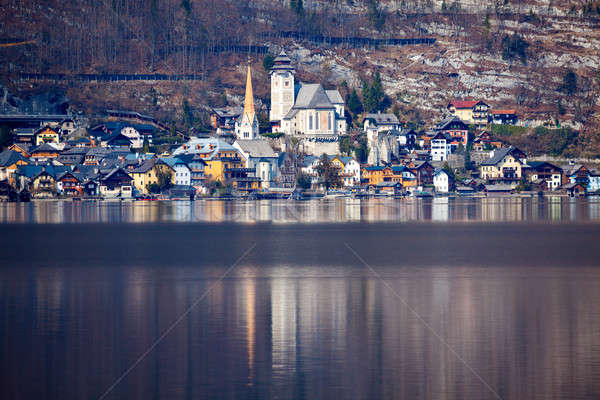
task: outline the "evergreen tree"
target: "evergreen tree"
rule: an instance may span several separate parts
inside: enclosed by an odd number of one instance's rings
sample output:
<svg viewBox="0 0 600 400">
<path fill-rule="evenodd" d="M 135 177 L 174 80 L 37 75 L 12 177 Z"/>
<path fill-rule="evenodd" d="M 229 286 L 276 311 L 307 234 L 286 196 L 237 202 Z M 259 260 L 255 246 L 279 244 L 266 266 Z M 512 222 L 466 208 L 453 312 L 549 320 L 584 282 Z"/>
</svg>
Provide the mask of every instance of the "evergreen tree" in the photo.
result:
<svg viewBox="0 0 600 400">
<path fill-rule="evenodd" d="M 11 145 L 13 140 L 11 132 L 9 127 L 5 125 L 4 125 L 0 127 L 0 150 L 1 152 L 4 147 L 7 147 Z"/>
<path fill-rule="evenodd" d="M 263 67 L 265 71 L 269 72 L 272 67 L 273 67 L 275 58 L 273 55 L 269 54 L 267 54 L 263 59 Z"/>
<path fill-rule="evenodd" d="M 574 95 L 577 91 L 577 75 L 573 72 L 574 71 L 569 69 L 565 74 L 563 78 L 563 83 L 561 87 L 562 91 L 569 95 Z"/>
<path fill-rule="evenodd" d="M 359 97 L 355 89 L 354 88 L 347 98 L 346 102 L 349 110 L 354 114 L 360 114 L 363 110 L 363 106 Z"/>
</svg>

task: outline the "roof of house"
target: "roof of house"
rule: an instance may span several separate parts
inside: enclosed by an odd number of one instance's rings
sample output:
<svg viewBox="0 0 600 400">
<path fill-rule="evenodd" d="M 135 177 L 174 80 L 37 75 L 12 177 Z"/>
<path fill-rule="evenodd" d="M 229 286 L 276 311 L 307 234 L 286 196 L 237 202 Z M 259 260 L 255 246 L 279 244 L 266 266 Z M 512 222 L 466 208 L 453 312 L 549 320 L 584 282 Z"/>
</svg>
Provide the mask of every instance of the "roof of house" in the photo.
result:
<svg viewBox="0 0 600 400">
<path fill-rule="evenodd" d="M 485 166 L 489 166 L 498 164 L 504 157 L 511 153 L 515 151 L 521 151 L 516 148 L 512 146 L 507 147 L 499 149 L 494 151 L 493 156 L 487 160 L 481 162 L 481 165 Z"/>
<path fill-rule="evenodd" d="M 534 169 L 540 168 L 539 167 L 547 164 L 556 169 L 561 169 L 561 168 L 549 162 L 543 161 L 528 161 L 528 166 Z"/>
<path fill-rule="evenodd" d="M 212 111 L 217 115 L 222 118 L 235 118 L 239 117 L 242 113 L 244 108 L 240 107 L 221 107 L 219 108 L 213 108 Z"/>
<path fill-rule="evenodd" d="M 454 100 L 449 103 L 449 106 L 453 106 L 458 109 L 467 109 L 472 108 L 476 105 L 480 103 L 486 104 L 481 101 L 473 100 Z"/>
<path fill-rule="evenodd" d="M 516 114 L 516 110 L 512 109 L 502 109 L 498 110 L 493 110 L 489 113 L 496 115 L 503 114 L 511 115 L 509 114 Z"/>
<path fill-rule="evenodd" d="M 18 162 L 19 161 L 24 161 L 28 162 L 27 158 L 24 157 L 18 152 L 10 150 L 6 150 L 0 153 L 0 167 L 6 167 L 14 164 Z"/>
<path fill-rule="evenodd" d="M 503 184 L 488 184 L 490 185 L 485 185 L 485 189 L 488 191 L 501 192 L 509 192 L 513 190 L 513 187 L 509 185 Z"/>
<path fill-rule="evenodd" d="M 43 152 L 59 152 L 59 150 L 55 147 L 50 144 L 46 143 L 43 143 L 43 144 L 31 150 L 30 153 Z"/>
<path fill-rule="evenodd" d="M 388 113 L 373 113 L 365 115 L 365 120 L 369 119 L 374 121 L 377 125 L 386 125 L 399 124 L 399 121 L 395 114 Z"/>
<path fill-rule="evenodd" d="M 365 167 L 365 170 L 370 171 L 380 171 L 384 169 L 385 168 L 384 166 L 380 166 L 376 165 L 377 166 L 369 166 Z"/>
<path fill-rule="evenodd" d="M 133 173 L 145 173 L 152 169 L 155 165 L 156 163 L 156 159 L 150 159 L 146 160 L 139 166 L 130 172 Z"/>
<path fill-rule="evenodd" d="M 302 162 L 302 166 L 304 167 L 308 167 L 313 164 L 317 159 L 318 161 L 318 157 L 309 155 L 307 155 L 303 157 Z"/>
<path fill-rule="evenodd" d="M 242 150 L 243 152 L 248 153 L 250 157 L 257 158 L 274 158 L 278 156 L 273 150 L 269 144 L 267 140 L 260 139 L 258 140 L 237 140 L 236 142 Z"/>
<path fill-rule="evenodd" d="M 466 123 L 459 118 L 455 116 L 448 116 L 443 120 L 439 123 L 435 125 L 434 130 L 445 130 L 448 126 L 449 125 L 454 122 L 458 122 L 462 124 L 467 125 Z"/>
<path fill-rule="evenodd" d="M 235 148 L 226 142 L 220 139 L 211 137 L 197 137 L 191 139 L 173 151 L 173 155 L 178 155 L 188 153 L 207 153 L 215 151 L 237 151 Z M 211 145 L 214 146 L 213 149 L 209 149 Z M 184 146 L 187 146 L 187 149 L 184 149 Z"/>
</svg>

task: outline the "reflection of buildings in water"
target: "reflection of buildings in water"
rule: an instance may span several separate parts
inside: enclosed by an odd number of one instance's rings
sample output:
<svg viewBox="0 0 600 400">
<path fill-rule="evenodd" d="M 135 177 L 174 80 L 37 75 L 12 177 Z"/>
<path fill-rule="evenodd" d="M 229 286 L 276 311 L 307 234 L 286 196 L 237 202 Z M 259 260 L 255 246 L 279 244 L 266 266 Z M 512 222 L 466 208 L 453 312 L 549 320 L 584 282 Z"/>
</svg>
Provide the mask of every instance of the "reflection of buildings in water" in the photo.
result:
<svg viewBox="0 0 600 400">
<path fill-rule="evenodd" d="M 172 214 L 172 221 L 181 222 L 193 222 L 193 202 L 188 200 L 178 200 L 172 202 L 171 206 Z"/>
<path fill-rule="evenodd" d="M 271 326 L 272 346 L 271 350 L 272 368 L 274 374 L 276 378 L 289 378 L 294 375 L 296 364 L 297 325 L 298 291 L 298 284 L 296 280 L 283 278 L 274 278 L 271 283 Z M 280 380 L 275 378 L 274 383 Z"/>
<path fill-rule="evenodd" d="M 35 278 L 36 304 L 36 309 L 38 316 L 38 328 L 39 332 L 56 332 L 64 328 L 62 322 L 66 319 L 62 318 L 63 309 L 63 297 L 65 294 L 64 275 L 59 271 L 54 270 L 50 271 L 44 271 L 44 273 L 37 273 Z"/>
<path fill-rule="evenodd" d="M 588 196 L 587 201 L 588 216 L 589 220 L 596 220 L 600 219 L 600 206 L 599 208 L 600 203 L 598 201 L 599 197 L 597 196 L 593 196 L 595 197 L 589 197 Z"/>
<path fill-rule="evenodd" d="M 255 343 L 256 337 L 256 325 L 255 310 L 256 306 L 255 297 L 255 282 L 254 278 L 248 278 L 244 280 L 246 325 L 246 340 L 248 360 L 248 366 L 249 374 L 248 378 L 251 383 L 254 378 Z"/>
<path fill-rule="evenodd" d="M 436 197 L 432 199 L 432 221 L 449 221 L 449 197 Z"/>
<path fill-rule="evenodd" d="M 553 196 L 549 198 L 549 206 L 550 210 L 549 215 L 550 215 L 550 219 L 554 221 L 560 221 L 562 218 L 562 198 Z"/>
<path fill-rule="evenodd" d="M 340 203 L 343 210 L 343 220 L 348 222 L 353 221 L 361 221 L 361 209 L 360 205 L 361 201 L 356 199 L 344 198 Z"/>
</svg>

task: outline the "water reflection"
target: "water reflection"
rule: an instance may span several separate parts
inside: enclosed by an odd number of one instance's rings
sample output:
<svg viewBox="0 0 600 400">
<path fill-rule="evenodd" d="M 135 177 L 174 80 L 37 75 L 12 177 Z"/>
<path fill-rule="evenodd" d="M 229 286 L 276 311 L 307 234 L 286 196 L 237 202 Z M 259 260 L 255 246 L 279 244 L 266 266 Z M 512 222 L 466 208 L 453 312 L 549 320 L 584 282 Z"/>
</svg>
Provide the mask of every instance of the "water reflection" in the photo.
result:
<svg viewBox="0 0 600 400">
<path fill-rule="evenodd" d="M 24 204 L 0 203 L 0 222 L 11 223 L 102 223 L 129 222 L 134 223 L 157 222 L 226 222 L 255 223 L 262 222 L 285 223 L 361 222 L 458 221 L 512 221 L 600 221 L 600 197 L 578 198 L 558 197 L 452 198 L 440 197 L 431 199 L 392 199 L 386 198 L 365 200 L 346 198 L 300 202 L 281 200 L 242 201 L 201 200 L 197 201 L 139 202 L 92 201 L 75 202 L 67 201 L 41 201 Z"/>
<path fill-rule="evenodd" d="M 301 279 L 290 276 L 288 266 L 260 267 L 248 264 L 224 281 L 217 284 L 209 296 L 118 386 L 109 398 L 203 398 L 207 397 L 282 398 L 495 398 L 490 392 L 377 278 L 340 267 L 307 267 Z M 387 282 L 505 399 L 597 398 L 600 393 L 600 350 L 598 346 L 600 290 L 600 272 L 594 268 L 551 268 L 519 266 L 502 268 L 436 267 L 421 269 L 383 267 Z M 66 271 L 55 269 L 3 272 L 0 290 L 0 314 L 4 329 L 0 342 L 3 398 L 95 398 L 188 306 L 216 281 L 206 278 L 202 269 L 184 268 Z"/>
</svg>

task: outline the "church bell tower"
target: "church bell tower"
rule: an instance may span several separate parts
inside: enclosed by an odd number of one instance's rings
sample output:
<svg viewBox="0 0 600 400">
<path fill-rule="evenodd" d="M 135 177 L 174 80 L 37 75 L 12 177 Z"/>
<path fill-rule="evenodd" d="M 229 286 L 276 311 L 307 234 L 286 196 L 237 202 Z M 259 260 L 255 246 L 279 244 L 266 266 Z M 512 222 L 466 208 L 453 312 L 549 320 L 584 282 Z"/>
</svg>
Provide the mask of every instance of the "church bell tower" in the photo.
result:
<svg viewBox="0 0 600 400">
<path fill-rule="evenodd" d="M 283 50 L 274 60 L 274 64 L 271 70 L 271 102 L 270 119 L 273 132 L 278 131 L 281 127 L 281 121 L 293 106 L 295 102 L 295 94 L 294 69 L 291 64 L 291 60 Z"/>
</svg>

